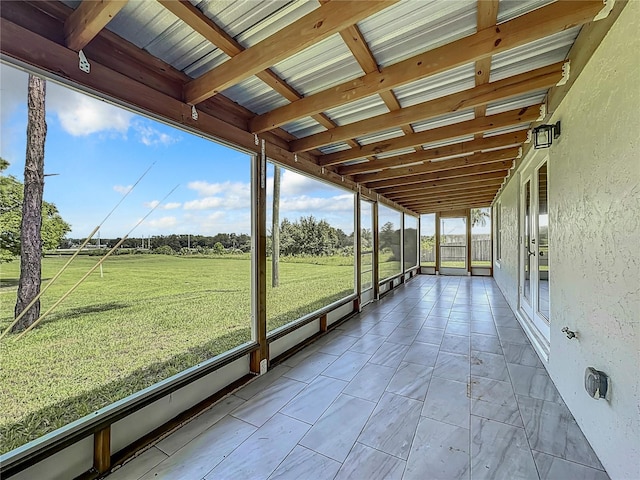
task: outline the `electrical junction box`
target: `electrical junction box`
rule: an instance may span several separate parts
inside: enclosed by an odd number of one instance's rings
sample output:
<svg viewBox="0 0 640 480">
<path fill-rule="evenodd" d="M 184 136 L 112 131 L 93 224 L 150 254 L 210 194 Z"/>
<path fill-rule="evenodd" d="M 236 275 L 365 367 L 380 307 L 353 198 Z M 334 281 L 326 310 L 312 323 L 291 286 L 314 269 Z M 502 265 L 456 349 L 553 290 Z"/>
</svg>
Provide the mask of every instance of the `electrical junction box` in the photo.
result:
<svg viewBox="0 0 640 480">
<path fill-rule="evenodd" d="M 595 399 L 605 398 L 609 387 L 609 380 L 607 375 L 603 372 L 599 371 L 592 367 L 588 367 L 585 372 L 585 389 L 590 396 Z"/>
</svg>

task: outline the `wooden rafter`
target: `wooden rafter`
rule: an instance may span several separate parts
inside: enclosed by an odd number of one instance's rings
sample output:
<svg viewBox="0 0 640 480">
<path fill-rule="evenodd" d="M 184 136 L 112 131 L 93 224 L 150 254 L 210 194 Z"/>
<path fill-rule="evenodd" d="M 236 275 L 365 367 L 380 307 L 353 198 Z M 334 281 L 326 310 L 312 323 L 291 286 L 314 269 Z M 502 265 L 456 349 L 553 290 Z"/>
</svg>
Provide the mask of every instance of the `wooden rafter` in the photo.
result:
<svg viewBox="0 0 640 480">
<path fill-rule="evenodd" d="M 377 0 L 368 2 L 354 1 L 341 1 L 339 8 L 332 4 L 323 5 L 250 48 L 246 49 L 219 66 L 186 84 L 184 91 L 185 101 L 190 104 L 196 104 L 245 79 L 291 56 L 381 10 L 397 2 L 399 0 Z"/>
<path fill-rule="evenodd" d="M 541 105 L 531 106 L 513 110 L 498 114 L 457 123 L 417 133 L 370 144 L 357 148 L 320 156 L 318 161 L 321 166 L 334 165 L 369 156 L 437 142 L 488 131 L 531 123 L 540 117 Z"/>
<path fill-rule="evenodd" d="M 218 25 L 187 0 L 158 0 L 163 6 L 229 56 L 234 57 L 246 49 Z M 292 102 L 303 98 L 300 94 L 283 79 L 270 69 L 257 72 L 256 76 L 266 84 L 285 98 Z M 326 128 L 332 128 L 337 125 L 323 113 L 318 113 L 311 117 Z M 354 141 L 350 146 L 358 146 Z"/>
<path fill-rule="evenodd" d="M 449 178 L 440 180 L 435 180 L 421 181 L 417 183 L 403 185 L 399 186 L 397 185 L 383 188 L 379 187 L 374 190 L 381 195 L 396 194 L 407 192 L 412 192 L 424 190 L 426 188 L 431 188 L 456 185 L 465 185 L 488 180 L 503 179 L 509 170 L 505 169 L 501 171 L 478 174 L 469 176 Z"/>
<path fill-rule="evenodd" d="M 486 189 L 496 191 L 502 183 L 504 179 L 499 179 L 487 180 L 471 184 L 467 186 L 453 185 L 429 188 L 423 188 L 420 190 L 409 192 L 393 194 L 388 194 L 387 196 L 395 201 L 404 202 L 408 201 L 413 198 L 421 198 L 426 196 L 442 194 L 447 194 L 460 191 L 465 192 Z"/>
<path fill-rule="evenodd" d="M 461 197 L 453 199 L 451 198 L 445 198 L 433 199 L 429 201 L 411 203 L 407 204 L 413 209 L 422 208 L 426 206 L 445 205 L 451 205 L 455 204 L 459 205 L 467 203 L 473 203 L 485 201 L 491 201 L 493 197 L 491 192 L 482 194 Z"/>
<path fill-rule="evenodd" d="M 352 123 L 290 142 L 291 149 L 296 152 L 307 151 L 326 145 L 362 135 L 376 132 L 407 124 L 430 119 L 449 113 L 461 111 L 492 102 L 507 99 L 530 92 L 545 89 L 557 84 L 562 78 L 563 61 L 495 82 L 478 86 L 471 89 L 456 93 L 356 122 Z"/>
<path fill-rule="evenodd" d="M 420 198 L 416 198 L 406 202 L 405 203 L 412 206 L 421 205 L 443 200 L 451 202 L 461 200 L 465 200 L 469 198 L 484 197 L 495 195 L 496 189 L 490 190 L 483 190 L 459 192 L 453 192 L 446 194 L 431 195 Z"/>
<path fill-rule="evenodd" d="M 75 51 L 83 49 L 111 20 L 127 3 L 127 0 L 102 0 L 96 1 L 88 0 L 84 0 L 73 12 L 67 19 L 64 24 L 64 32 L 65 42 L 68 48 Z"/>
<path fill-rule="evenodd" d="M 563 0 L 541 8 L 495 27 L 482 30 L 472 35 L 410 58 L 383 69 L 312 95 L 259 116 L 250 122 L 251 132 L 261 132 L 275 128 L 293 120 L 361 99 L 367 96 L 394 88 L 519 46 L 540 38 L 583 24 L 591 20 L 603 7 L 601 0 L 586 0 L 578 2 Z"/>
<path fill-rule="evenodd" d="M 496 26 L 499 7 L 499 0 L 478 0 L 477 5 L 477 20 L 478 30 Z M 475 82 L 476 86 L 483 85 L 489 83 L 492 59 L 491 57 L 485 57 L 475 62 Z M 481 117 L 486 115 L 486 105 L 477 105 L 474 109 L 476 117 Z M 476 138 L 481 138 L 480 134 L 476 134 Z"/>
<path fill-rule="evenodd" d="M 479 151 L 505 148 L 522 144 L 527 138 L 527 130 L 521 130 L 515 132 L 503 134 L 477 140 L 462 142 L 444 146 L 421 150 L 416 153 L 402 155 L 344 166 L 337 169 L 337 173 L 341 175 L 354 175 L 414 164 L 418 162 L 426 162 L 445 158 L 471 154 Z"/>
<path fill-rule="evenodd" d="M 453 178 L 458 177 L 466 177 L 480 174 L 507 170 L 514 164 L 512 159 L 489 163 L 458 168 L 441 171 L 413 175 L 409 177 L 394 178 L 367 183 L 367 187 L 378 191 L 379 188 L 398 187 L 403 187 L 412 184 Z"/>
<path fill-rule="evenodd" d="M 379 172 L 368 173 L 355 176 L 352 180 L 367 186 L 373 182 L 390 179 L 400 179 L 403 177 L 412 177 L 416 175 L 434 172 L 441 172 L 463 167 L 488 164 L 505 160 L 511 160 L 517 158 L 519 151 L 519 147 L 515 147 L 484 153 L 479 153 L 444 161 L 436 162 L 430 162 L 423 164 L 390 169 Z"/>
</svg>

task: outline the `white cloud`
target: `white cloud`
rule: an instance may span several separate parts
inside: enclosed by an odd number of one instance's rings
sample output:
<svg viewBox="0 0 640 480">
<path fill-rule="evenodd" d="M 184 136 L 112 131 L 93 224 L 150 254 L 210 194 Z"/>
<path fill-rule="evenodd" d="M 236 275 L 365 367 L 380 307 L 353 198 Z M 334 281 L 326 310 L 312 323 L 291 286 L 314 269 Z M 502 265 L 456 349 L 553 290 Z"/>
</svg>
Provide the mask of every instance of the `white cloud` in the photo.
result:
<svg viewBox="0 0 640 480">
<path fill-rule="evenodd" d="M 172 216 L 168 216 L 150 220 L 147 222 L 147 226 L 156 229 L 165 229 L 175 227 L 178 223 L 176 217 Z"/>
<path fill-rule="evenodd" d="M 165 204 L 162 208 L 166 210 L 170 210 L 179 208 L 183 205 L 179 202 L 170 202 L 166 204 Z"/>
<path fill-rule="evenodd" d="M 211 183 L 204 181 L 195 181 L 188 183 L 187 188 L 196 191 L 201 198 L 194 200 L 185 202 L 183 206 L 185 210 L 210 210 L 219 208 L 233 210 L 246 208 L 250 207 L 251 195 L 250 183 L 235 182 Z"/>
<path fill-rule="evenodd" d="M 194 181 L 188 183 L 187 187 L 192 190 L 194 190 L 201 196 L 211 196 L 219 194 L 226 194 L 245 195 L 249 196 L 251 190 L 250 183 L 234 182 L 211 183 L 204 181 Z"/>
<path fill-rule="evenodd" d="M 325 198 L 315 197 L 311 197 L 304 195 L 286 198 L 281 199 L 280 205 L 280 210 L 284 212 L 335 212 L 353 212 L 354 202 L 352 194 L 344 194 Z"/>
<path fill-rule="evenodd" d="M 179 208 L 183 205 L 179 202 L 171 202 L 160 206 L 159 208 L 163 210 L 170 210 Z M 158 200 L 154 200 L 149 202 L 144 202 L 144 206 L 148 208 L 156 208 L 159 204 L 160 202 Z"/>
<path fill-rule="evenodd" d="M 51 112 L 56 114 L 63 129 L 72 136 L 84 136 L 101 132 L 113 132 L 125 135 L 131 124 L 134 114 L 108 103 L 52 83 L 47 85 L 47 109 Z"/>
<path fill-rule="evenodd" d="M 179 141 L 180 137 L 164 133 L 148 125 L 145 125 L 140 121 L 134 123 L 133 127 L 136 132 L 140 142 L 147 146 L 168 146 Z"/>
<path fill-rule="evenodd" d="M 121 185 L 114 185 L 113 188 L 114 191 L 123 195 L 127 194 L 133 187 L 133 185 L 129 185 L 125 186 Z"/>
</svg>

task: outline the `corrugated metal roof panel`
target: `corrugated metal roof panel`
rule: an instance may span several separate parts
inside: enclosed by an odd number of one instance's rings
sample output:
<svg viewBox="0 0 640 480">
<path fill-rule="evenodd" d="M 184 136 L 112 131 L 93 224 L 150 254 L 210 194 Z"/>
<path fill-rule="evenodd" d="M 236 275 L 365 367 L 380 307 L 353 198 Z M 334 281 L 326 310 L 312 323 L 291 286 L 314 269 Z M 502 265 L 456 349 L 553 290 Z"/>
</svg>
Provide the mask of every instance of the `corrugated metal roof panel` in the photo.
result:
<svg viewBox="0 0 640 480">
<path fill-rule="evenodd" d="M 378 64 L 383 67 L 393 64 L 422 52 L 429 50 L 474 33 L 476 29 L 477 0 L 426 1 L 404 0 L 358 23 L 359 28 Z"/>
<path fill-rule="evenodd" d="M 382 159 L 396 156 L 406 154 L 415 153 L 415 149 L 411 147 L 391 152 L 386 152 L 375 155 L 376 160 L 377 159 Z"/>
<path fill-rule="evenodd" d="M 329 88 L 333 86 L 358 77 L 364 74 L 360 66 L 338 33 L 296 54 L 273 66 L 272 70 L 300 93 L 304 95 L 309 95 Z"/>
<path fill-rule="evenodd" d="M 325 113 L 339 126 L 359 121 L 364 119 L 383 114 L 388 113 L 389 110 L 379 95 L 375 95 L 328 110 Z"/>
<path fill-rule="evenodd" d="M 494 130 L 483 134 L 483 138 L 486 138 L 498 135 L 520 131 L 529 129 L 532 123 L 523 123 L 517 125 Z"/>
<path fill-rule="evenodd" d="M 224 95 L 251 111 L 257 114 L 261 114 L 278 107 L 289 103 L 290 102 L 273 90 L 258 78 L 253 76 L 225 90 Z"/>
<path fill-rule="evenodd" d="M 378 142 L 400 137 L 404 135 L 404 133 L 401 128 L 397 128 L 379 132 L 377 132 L 359 137 L 356 138 L 356 141 L 361 145 L 366 145 Z"/>
<path fill-rule="evenodd" d="M 491 82 L 499 80 L 558 62 L 565 59 L 579 32 L 581 27 L 574 27 L 574 28 L 546 37 L 513 49 L 503 52 L 492 57 Z"/>
<path fill-rule="evenodd" d="M 399 102 L 403 108 L 468 89 L 475 87 L 475 66 L 473 62 L 441 73 L 397 88 L 393 90 Z"/>
<path fill-rule="evenodd" d="M 299 138 L 311 135 L 322 132 L 327 130 L 326 128 L 311 117 L 305 117 L 281 126 L 282 129 L 295 136 Z"/>
<path fill-rule="evenodd" d="M 231 1 L 209 0 L 189 0 L 193 4 L 237 41 L 246 48 L 255 44 L 318 7 L 318 3 L 301 0 L 294 1 L 286 0 L 235 0 Z"/>
<path fill-rule="evenodd" d="M 418 122 L 412 125 L 415 132 L 420 132 L 465 121 L 475 119 L 474 110 L 465 110 L 467 111 L 456 112 L 443 115 L 426 121 Z"/>
<path fill-rule="evenodd" d="M 540 90 L 526 94 L 506 100 L 491 103 L 487 105 L 486 111 L 486 115 L 492 115 L 502 113 L 510 110 L 514 110 L 523 107 L 539 104 L 543 102 L 546 96 L 547 90 Z"/>
<path fill-rule="evenodd" d="M 303 0 L 288 1 L 276 0 L 265 0 L 261 1 L 251 0 L 240 1 L 234 0 L 232 1 L 216 1 L 212 3 L 225 5 L 224 11 L 217 12 L 216 16 L 234 38 L 246 48 L 250 47 L 270 36 L 314 10 L 320 7 L 320 3 Z"/>
<path fill-rule="evenodd" d="M 554 0 L 500 0 L 499 5 L 497 19 L 498 23 L 502 23 L 549 4 L 554 2 Z"/>
<path fill-rule="evenodd" d="M 148 45 L 160 38 L 164 38 L 166 42 L 173 43 L 171 36 L 179 34 L 183 36 L 193 32 L 188 26 L 157 2 L 128 2 L 125 6 L 107 25 L 108 29 L 126 39 L 140 48 L 146 49 Z M 183 32 L 175 31 L 181 25 Z M 167 35 L 167 30 L 171 30 L 171 35 Z"/>
<path fill-rule="evenodd" d="M 348 150 L 351 148 L 347 143 L 338 143 L 340 144 L 335 144 L 327 146 L 321 147 L 319 149 L 322 153 L 323 154 L 329 154 L 338 152 Z"/>
<path fill-rule="evenodd" d="M 457 137 L 427 144 L 423 145 L 423 149 L 430 149 L 459 143 L 474 140 L 474 135 L 467 135 L 465 136 Z"/>
</svg>

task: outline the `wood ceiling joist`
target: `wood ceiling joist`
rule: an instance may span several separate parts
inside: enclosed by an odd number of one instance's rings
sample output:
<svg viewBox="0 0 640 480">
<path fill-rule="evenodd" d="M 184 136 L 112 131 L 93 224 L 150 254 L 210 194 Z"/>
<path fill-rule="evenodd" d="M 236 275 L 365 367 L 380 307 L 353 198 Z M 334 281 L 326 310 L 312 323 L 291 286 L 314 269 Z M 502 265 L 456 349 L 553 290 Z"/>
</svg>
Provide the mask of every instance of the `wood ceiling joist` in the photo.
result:
<svg viewBox="0 0 640 480">
<path fill-rule="evenodd" d="M 499 8 L 499 0 L 478 0 L 477 5 L 477 20 L 478 30 L 494 27 L 496 25 Z M 475 82 L 476 86 L 487 84 L 490 80 L 492 57 L 488 56 L 475 62 Z M 481 117 L 486 115 L 486 104 L 477 106 L 474 109 L 475 117 Z M 476 138 L 481 138 L 481 134 L 476 134 Z"/>
<path fill-rule="evenodd" d="M 407 205 L 413 210 L 418 210 L 424 208 L 439 206 L 461 206 L 471 204 L 475 204 L 483 202 L 491 202 L 493 196 L 489 194 L 468 197 L 457 199 L 444 199 L 434 200 L 430 202 L 417 203 Z"/>
<path fill-rule="evenodd" d="M 365 162 L 340 167 L 335 171 L 341 175 L 354 175 L 413 164 L 420 162 L 426 162 L 443 158 L 467 155 L 485 150 L 505 148 L 522 144 L 527 139 L 527 130 L 520 130 L 520 131 L 498 135 L 478 140 L 457 143 L 440 147 L 423 150 L 413 153 Z"/>
<path fill-rule="evenodd" d="M 428 188 L 432 188 L 457 185 L 461 188 L 470 187 L 472 183 L 481 182 L 487 180 L 503 179 L 507 175 L 508 169 L 505 170 L 462 177 L 449 178 L 441 180 L 436 180 L 422 181 L 418 183 L 410 184 L 399 186 L 398 185 L 382 188 L 377 188 L 373 191 L 382 195 L 421 191 Z"/>
<path fill-rule="evenodd" d="M 463 186 L 459 185 L 447 185 L 439 187 L 428 188 L 424 188 L 415 191 L 393 194 L 386 194 L 388 198 L 398 202 L 404 202 L 414 198 L 419 198 L 425 196 L 454 193 L 460 191 L 464 192 L 482 190 L 482 189 L 497 191 L 504 179 L 498 178 L 500 179 L 487 180 Z"/>
<path fill-rule="evenodd" d="M 312 95 L 254 118 L 250 124 L 251 131 L 257 133 L 272 129 L 291 121 L 361 99 L 376 93 L 390 90 L 397 87 L 519 46 L 590 21 L 603 7 L 602 0 L 585 0 L 578 2 L 567 0 L 561 0 L 528 13 L 495 27 L 485 29 L 469 36 L 415 56 L 383 69 Z"/>
<path fill-rule="evenodd" d="M 201 112 L 197 121 L 192 119 L 190 108 L 182 101 L 95 61 L 91 61 L 91 76 L 79 70 L 77 54 L 62 44 L 40 35 L 38 28 L 26 28 L 7 19 L 8 8 L 3 6 L 0 21 L 0 50 L 6 60 L 13 59 L 23 64 L 33 66 L 87 90 L 99 96 L 116 99 L 125 104 L 150 114 L 171 124 L 202 134 L 209 138 L 216 138 L 249 151 L 260 153 L 260 147 L 254 144 L 254 135 L 243 129 L 211 115 Z M 323 169 L 315 164 L 314 157 L 306 154 L 298 155 L 297 163 L 292 153 L 287 150 L 287 142 L 271 134 L 263 134 L 266 141 L 266 154 L 272 159 L 299 171 L 353 191 L 359 190 L 358 186 L 349 179 Z M 25 21 L 32 27 L 42 19 L 37 12 L 31 12 L 26 4 L 15 2 L 16 8 L 21 10 L 10 16 L 16 20 Z M 62 33 L 62 21 L 55 21 L 50 26 L 53 30 L 58 24 L 57 31 Z M 51 17 L 41 12 L 43 25 L 53 21 Z M 373 194 L 366 189 L 360 189 L 365 196 Z"/>
<path fill-rule="evenodd" d="M 520 147 L 513 147 L 484 153 L 479 153 L 453 159 L 436 162 L 431 162 L 419 165 L 415 165 L 384 170 L 380 172 L 376 172 L 357 175 L 353 177 L 353 181 L 366 185 L 375 185 L 375 182 L 388 179 L 400 178 L 433 172 L 444 171 L 464 167 L 492 163 L 507 160 L 513 160 L 518 156 Z"/>
<path fill-rule="evenodd" d="M 417 211 L 421 215 L 437 213 L 442 213 L 456 211 L 460 210 L 461 212 L 467 209 L 486 208 L 491 206 L 491 202 L 478 202 L 480 203 L 473 204 L 453 205 L 439 206 L 425 207 Z"/>
<path fill-rule="evenodd" d="M 111 20 L 127 3 L 127 0 L 102 0 L 98 1 L 84 0 L 72 13 L 67 19 L 64 24 L 64 32 L 65 42 L 68 48 L 75 51 L 83 49 Z"/>
<path fill-rule="evenodd" d="M 253 75 L 268 68 L 361 20 L 395 4 L 399 0 L 377 0 L 364 2 L 360 1 L 340 1 L 338 7 L 332 3 L 325 4 L 251 47 L 241 52 L 219 66 L 186 84 L 184 90 L 184 100 L 190 104 L 196 104 Z"/>
<path fill-rule="evenodd" d="M 449 113 L 461 111 L 492 102 L 509 99 L 530 92 L 545 89 L 557 84 L 562 78 L 563 61 L 554 64 L 491 83 L 482 85 L 463 91 L 401 109 L 342 126 L 330 130 L 292 141 L 290 145 L 292 151 L 298 152 L 311 150 L 323 146 L 363 135 L 386 130 L 394 127 L 431 119 Z"/>
<path fill-rule="evenodd" d="M 534 121 L 540 117 L 541 105 L 537 104 L 532 106 L 517 109 L 498 114 L 457 123 L 387 140 L 366 145 L 360 147 L 320 156 L 318 160 L 319 165 L 324 166 L 335 165 L 357 159 L 379 154 L 451 139 L 518 125 L 526 124 Z"/>
<path fill-rule="evenodd" d="M 432 202 L 436 200 L 456 201 L 457 200 L 480 196 L 484 197 L 494 195 L 498 189 L 494 189 L 488 190 L 482 190 L 450 193 L 446 194 L 430 195 L 415 199 L 405 202 L 406 205 L 412 206 L 424 204 Z"/>
<path fill-rule="evenodd" d="M 232 58 L 246 49 L 218 25 L 187 0 L 156 0 L 193 29 Z M 255 73 L 257 77 L 278 93 L 291 102 L 301 99 L 303 97 L 297 91 L 270 69 L 268 69 Z M 337 125 L 322 113 L 318 113 L 311 117 L 326 128 L 333 128 Z M 354 147 L 358 144 L 354 142 L 349 145 Z"/>
<path fill-rule="evenodd" d="M 424 182 L 447 179 L 458 177 L 466 177 L 473 175 L 506 170 L 512 167 L 513 163 L 513 159 L 509 159 L 491 163 L 451 169 L 443 171 L 413 175 L 409 177 L 394 178 L 367 183 L 367 187 L 377 191 L 381 188 L 396 187 L 401 188 L 408 185 Z"/>
</svg>

